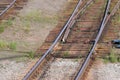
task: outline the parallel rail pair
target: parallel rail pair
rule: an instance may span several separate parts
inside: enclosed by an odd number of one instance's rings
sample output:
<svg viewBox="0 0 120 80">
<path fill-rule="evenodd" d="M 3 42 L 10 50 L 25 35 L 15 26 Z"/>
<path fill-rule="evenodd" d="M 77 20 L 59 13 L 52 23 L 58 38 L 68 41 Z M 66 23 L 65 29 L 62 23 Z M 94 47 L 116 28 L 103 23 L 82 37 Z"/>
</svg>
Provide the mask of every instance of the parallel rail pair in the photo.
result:
<svg viewBox="0 0 120 80">
<path fill-rule="evenodd" d="M 82 76 L 84 72 L 88 65 L 93 53 L 94 53 L 95 49 L 96 46 L 99 41 L 100 38 L 105 27 L 111 16 L 113 16 L 118 9 L 119 9 L 120 5 L 120 0 L 118 1 L 114 8 L 111 12 L 109 12 L 110 10 L 109 11 L 111 0 L 107 0 L 106 8 L 105 9 L 103 18 L 101 22 L 99 31 L 94 42 L 92 47 L 88 55 L 82 65 L 82 66 L 77 74 L 75 78 L 75 80 L 79 80 Z M 109 15 L 109 13 L 110 13 L 110 14 Z"/>
<path fill-rule="evenodd" d="M 57 37 L 53 43 L 50 47 L 44 54 L 37 62 L 26 75 L 23 79 L 24 80 L 32 80 L 32 77 L 35 77 L 33 75 L 34 73 L 38 68 L 41 63 L 42 65 L 42 63 L 47 56 L 48 55 L 52 52 L 53 49 L 60 40 L 62 36 L 66 30 L 67 29 L 71 27 L 71 25 L 72 27 L 75 22 L 75 19 L 78 17 L 75 15 L 80 15 L 78 13 L 80 5 L 81 7 L 82 1 L 83 0 L 79 0 L 77 5 L 74 10 L 72 14 L 69 18 L 68 20 L 61 31 L 60 32 Z M 91 1 L 93 0 L 89 0 Z M 88 3 L 87 4 L 88 6 Z M 87 7 L 87 6 L 86 5 L 86 7 Z M 83 9 L 84 11 L 84 8 Z M 81 10 L 81 12 L 82 12 L 82 11 Z M 64 40 L 63 39 L 63 41 L 64 41 Z"/>
<path fill-rule="evenodd" d="M 65 40 L 69 34 L 70 30 L 70 29 L 75 23 L 78 16 L 80 12 L 84 11 L 85 9 L 93 0 L 89 0 L 87 4 L 85 5 L 88 5 L 84 7 L 80 10 L 82 11 L 79 11 L 79 8 L 82 3 L 82 0 L 79 0 L 78 4 L 77 5 L 72 14 L 65 25 L 64 25 L 63 29 L 62 29 L 53 43 L 50 47 L 38 61 L 31 69 L 26 75 L 23 79 L 24 80 L 31 80 L 35 71 L 37 70 L 40 64 L 42 64 L 42 63 L 47 56 L 48 55 L 52 52 L 53 49 L 60 40 L 63 35 L 65 36 L 63 38 L 62 41 L 65 42 Z M 92 48 L 91 48 L 87 57 L 82 65 L 82 66 L 74 79 L 75 80 L 79 80 L 82 76 L 89 63 L 90 59 L 91 58 L 93 53 L 94 53 L 95 49 L 96 46 L 100 38 L 104 28 L 111 16 L 114 15 L 114 14 L 119 7 L 120 3 L 120 0 L 118 2 L 111 13 L 108 15 L 110 6 L 111 0 L 107 0 L 106 8 L 105 9 L 103 18 L 99 27 L 99 30 L 95 40 L 92 46 Z M 65 31 L 65 35 L 64 34 Z"/>
</svg>

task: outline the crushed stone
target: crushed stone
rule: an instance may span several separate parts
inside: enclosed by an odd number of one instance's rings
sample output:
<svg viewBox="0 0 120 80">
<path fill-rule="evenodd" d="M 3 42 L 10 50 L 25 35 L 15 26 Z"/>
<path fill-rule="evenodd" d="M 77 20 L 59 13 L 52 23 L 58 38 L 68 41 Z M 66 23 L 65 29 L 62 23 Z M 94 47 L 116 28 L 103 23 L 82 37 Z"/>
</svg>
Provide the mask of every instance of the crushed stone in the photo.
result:
<svg viewBox="0 0 120 80">
<path fill-rule="evenodd" d="M 75 72 L 76 72 L 76 70 L 79 66 L 79 61 L 81 60 L 76 61 L 75 59 L 65 59 L 59 58 L 61 59 L 56 59 L 55 61 L 51 63 L 49 68 L 45 73 L 45 74 L 41 80 L 69 80 L 73 77 Z"/>
</svg>

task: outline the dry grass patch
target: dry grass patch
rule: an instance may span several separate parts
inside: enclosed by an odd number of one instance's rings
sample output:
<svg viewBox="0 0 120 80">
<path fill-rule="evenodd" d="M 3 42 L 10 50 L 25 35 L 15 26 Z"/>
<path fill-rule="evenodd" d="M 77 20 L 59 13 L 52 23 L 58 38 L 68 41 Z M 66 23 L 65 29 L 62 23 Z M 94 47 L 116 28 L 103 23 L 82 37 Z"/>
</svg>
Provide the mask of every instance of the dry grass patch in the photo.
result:
<svg viewBox="0 0 120 80">
<path fill-rule="evenodd" d="M 0 49 L 5 49 L 16 50 L 17 46 L 17 42 L 11 41 L 13 42 L 8 42 L 4 40 L 0 40 Z"/>
<path fill-rule="evenodd" d="M 4 29 L 10 26 L 12 26 L 12 21 L 14 20 L 10 19 L 7 19 L 9 20 L 6 20 L 0 23 L 0 33 L 4 32 Z"/>
</svg>

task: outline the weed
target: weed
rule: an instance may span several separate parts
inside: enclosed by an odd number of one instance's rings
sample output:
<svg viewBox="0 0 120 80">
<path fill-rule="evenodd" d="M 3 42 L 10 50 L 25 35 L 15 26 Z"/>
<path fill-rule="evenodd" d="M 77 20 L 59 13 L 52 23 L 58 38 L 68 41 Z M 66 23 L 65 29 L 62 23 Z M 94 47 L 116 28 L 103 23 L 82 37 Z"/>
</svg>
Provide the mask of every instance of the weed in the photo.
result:
<svg viewBox="0 0 120 80">
<path fill-rule="evenodd" d="M 30 31 L 30 27 L 24 27 L 24 31 L 27 33 Z"/>
<path fill-rule="evenodd" d="M 10 42 L 9 44 L 9 48 L 13 50 L 16 50 L 17 43 L 15 42 Z"/>
<path fill-rule="evenodd" d="M 106 56 L 104 59 L 104 63 L 108 63 L 109 61 L 109 56 Z"/>
<path fill-rule="evenodd" d="M 29 52 L 28 53 L 28 57 L 32 59 L 35 57 L 35 52 L 31 51 Z"/>
<path fill-rule="evenodd" d="M 4 27 L 2 26 L 0 26 L 0 33 L 4 32 Z"/>
<path fill-rule="evenodd" d="M 112 24 L 115 26 L 117 26 L 120 22 L 120 15 L 115 15 L 112 20 Z M 119 14 L 118 12 L 117 14 Z"/>
<path fill-rule="evenodd" d="M 118 62 L 120 62 L 120 57 L 118 57 Z"/>
<path fill-rule="evenodd" d="M 7 43 L 5 41 L 1 40 L 0 41 L 0 48 L 6 48 L 7 47 Z"/>
<path fill-rule="evenodd" d="M 118 56 L 115 54 L 113 50 L 111 50 L 110 55 L 104 58 L 104 62 L 106 63 L 110 62 L 113 63 L 119 62 Z"/>
<path fill-rule="evenodd" d="M 6 48 L 8 48 L 12 50 L 16 50 L 17 43 L 15 42 L 9 42 L 2 40 L 0 40 L 0 47 L 1 49 Z"/>
<path fill-rule="evenodd" d="M 100 1 L 98 0 L 93 1 L 96 2 L 96 3 Z"/>
<path fill-rule="evenodd" d="M 23 21 L 24 20 L 27 22 L 35 22 L 48 23 L 56 23 L 56 21 L 57 17 L 55 16 L 53 17 L 49 15 L 44 15 L 39 11 L 33 10 L 35 11 L 30 12 L 23 17 Z"/>
<path fill-rule="evenodd" d="M 77 62 L 80 60 L 76 59 L 73 61 Z"/>
<path fill-rule="evenodd" d="M 32 11 L 27 14 L 23 17 L 25 19 L 23 20 L 30 21 L 38 21 L 41 15 L 41 12 L 35 10 L 33 11 Z"/>
<path fill-rule="evenodd" d="M 116 54 L 111 51 L 110 56 L 109 54 L 109 58 L 110 62 L 114 63 L 119 61 L 117 61 L 117 56 L 115 55 Z"/>
<path fill-rule="evenodd" d="M 13 22 L 12 24 L 12 19 L 9 19 L 5 22 L 7 27 L 10 26 L 12 26 Z"/>
<path fill-rule="evenodd" d="M 68 57 L 69 56 L 69 52 L 66 51 L 63 55 L 64 57 Z"/>
<path fill-rule="evenodd" d="M 117 18 L 118 23 L 120 23 L 120 14 Z"/>
<path fill-rule="evenodd" d="M 5 21 L 0 24 L 0 33 L 4 32 L 4 30 L 7 26 L 8 27 L 12 25 L 12 19 L 9 19 Z"/>
</svg>

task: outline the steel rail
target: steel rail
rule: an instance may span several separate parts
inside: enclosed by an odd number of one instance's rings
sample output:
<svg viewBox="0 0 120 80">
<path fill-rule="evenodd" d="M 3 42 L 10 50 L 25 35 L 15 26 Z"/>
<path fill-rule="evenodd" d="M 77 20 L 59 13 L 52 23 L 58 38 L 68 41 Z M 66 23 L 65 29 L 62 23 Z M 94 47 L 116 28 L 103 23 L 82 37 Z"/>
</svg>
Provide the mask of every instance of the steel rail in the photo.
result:
<svg viewBox="0 0 120 80">
<path fill-rule="evenodd" d="M 113 16 L 118 9 L 119 9 L 120 5 L 120 0 L 116 3 L 116 5 L 115 6 L 108 16 L 104 24 L 106 25 L 111 16 Z"/>
<path fill-rule="evenodd" d="M 93 53 L 98 42 L 100 38 L 102 33 L 105 26 L 105 22 L 107 18 L 108 14 L 111 1 L 112 0 L 107 0 L 107 2 L 105 10 L 102 21 L 101 20 L 100 28 L 94 43 L 93 44 L 93 45 L 88 55 L 87 56 L 87 57 L 83 63 L 79 71 L 75 77 L 74 80 L 78 80 L 81 79 L 82 76 L 84 72 L 87 67 L 91 57 Z"/>
<path fill-rule="evenodd" d="M 8 8 L 6 8 L 0 13 L 0 17 L 1 16 L 9 10 L 14 4 L 17 0 L 13 0 L 7 7 Z"/>
<path fill-rule="evenodd" d="M 50 47 L 44 54 L 36 63 L 31 69 L 25 76 L 23 79 L 24 80 L 28 80 L 31 76 L 32 74 L 39 66 L 46 57 L 49 53 L 50 54 L 57 43 L 60 39 L 62 35 L 68 26 L 70 22 L 74 16 L 76 12 L 77 10 L 78 12 L 78 9 L 81 4 L 82 0 L 79 0 L 77 5 L 74 10 L 72 14 L 65 25 L 64 25 L 63 29 L 62 29 L 53 43 Z"/>
<path fill-rule="evenodd" d="M 86 5 L 82 7 L 84 8 L 80 9 L 80 11 L 76 12 L 76 16 L 75 14 L 74 16 L 69 23 L 69 24 L 62 39 L 62 42 L 65 42 L 69 34 L 71 29 L 76 22 L 76 20 L 81 12 L 83 14 L 86 9 L 93 1 L 94 0 L 90 0 L 85 4 Z"/>
</svg>

